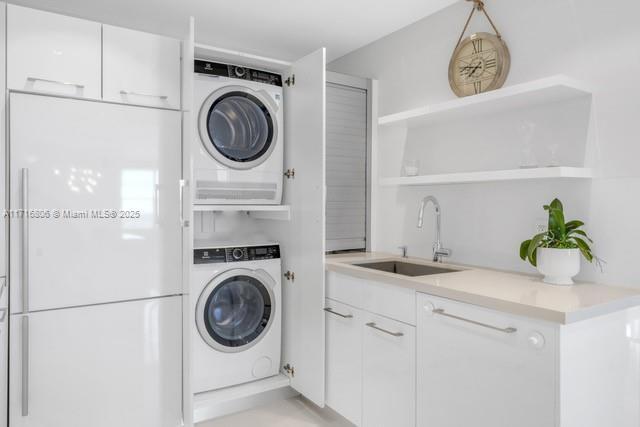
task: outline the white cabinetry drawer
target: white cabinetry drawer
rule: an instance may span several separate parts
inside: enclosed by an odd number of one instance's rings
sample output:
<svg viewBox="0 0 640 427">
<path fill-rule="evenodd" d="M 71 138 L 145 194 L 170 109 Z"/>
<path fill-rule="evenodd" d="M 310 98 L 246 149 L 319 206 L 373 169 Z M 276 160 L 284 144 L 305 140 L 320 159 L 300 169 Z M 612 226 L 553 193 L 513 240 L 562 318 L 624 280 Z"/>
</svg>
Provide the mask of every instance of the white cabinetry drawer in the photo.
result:
<svg viewBox="0 0 640 427">
<path fill-rule="evenodd" d="M 415 293 L 413 289 L 404 288 L 379 282 L 362 279 L 333 272 L 327 274 L 326 296 L 330 298 L 362 309 L 410 324 L 415 326 Z"/>
<path fill-rule="evenodd" d="M 62 95 L 100 99 L 101 95 L 101 24 L 94 22 L 9 4 L 7 11 L 7 81 L 9 89 L 53 93 Z"/>
</svg>

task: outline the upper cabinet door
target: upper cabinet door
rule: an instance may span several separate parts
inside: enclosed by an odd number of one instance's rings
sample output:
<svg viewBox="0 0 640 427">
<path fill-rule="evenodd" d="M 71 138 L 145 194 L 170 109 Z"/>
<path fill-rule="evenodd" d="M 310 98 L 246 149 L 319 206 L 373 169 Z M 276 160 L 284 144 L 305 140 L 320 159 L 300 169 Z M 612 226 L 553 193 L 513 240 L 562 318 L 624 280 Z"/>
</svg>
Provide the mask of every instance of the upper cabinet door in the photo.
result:
<svg viewBox="0 0 640 427">
<path fill-rule="evenodd" d="M 178 109 L 180 108 L 180 85 L 181 81 L 180 40 L 122 28 L 103 25 L 103 99 L 110 101 Z"/>
<path fill-rule="evenodd" d="M 101 95 L 101 24 L 94 22 L 12 5 L 8 5 L 7 31 L 8 89 L 56 93 L 64 95 L 99 99 Z"/>
<path fill-rule="evenodd" d="M 285 203 L 291 205 L 291 221 L 281 224 L 280 241 L 283 251 L 283 268 L 295 273 L 295 282 L 286 279 L 283 283 L 284 309 L 283 362 L 292 366 L 295 372 L 291 379 L 291 386 L 319 406 L 324 406 L 325 353 L 324 288 L 325 227 L 324 222 L 325 202 L 325 53 L 324 47 L 294 63 L 285 78 L 295 75 L 295 84 L 284 88 L 284 114 L 285 138 L 284 145 L 285 169 L 295 169 L 295 177 L 285 179 L 284 194 Z"/>
</svg>

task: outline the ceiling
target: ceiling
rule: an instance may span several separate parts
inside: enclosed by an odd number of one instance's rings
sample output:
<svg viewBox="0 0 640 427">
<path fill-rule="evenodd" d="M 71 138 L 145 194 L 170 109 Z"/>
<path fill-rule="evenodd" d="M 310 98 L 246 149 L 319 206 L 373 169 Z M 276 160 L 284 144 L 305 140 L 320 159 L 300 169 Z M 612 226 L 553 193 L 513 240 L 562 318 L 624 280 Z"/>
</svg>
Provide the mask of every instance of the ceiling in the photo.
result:
<svg viewBox="0 0 640 427">
<path fill-rule="evenodd" d="M 423 18 L 459 0 L 223 0 L 9 0 L 9 2 L 135 29 L 182 38 L 186 32 L 189 16 L 196 17 L 196 42 L 289 61 L 294 60 L 322 46 L 327 47 L 327 56 L 330 61 Z"/>
</svg>

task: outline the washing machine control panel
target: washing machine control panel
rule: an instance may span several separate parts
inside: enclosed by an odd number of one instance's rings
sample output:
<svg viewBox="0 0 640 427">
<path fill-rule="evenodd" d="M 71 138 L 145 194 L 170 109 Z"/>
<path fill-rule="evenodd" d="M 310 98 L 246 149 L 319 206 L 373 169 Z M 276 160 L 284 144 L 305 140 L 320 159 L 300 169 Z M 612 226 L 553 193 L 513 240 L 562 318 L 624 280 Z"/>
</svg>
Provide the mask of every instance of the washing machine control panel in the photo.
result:
<svg viewBox="0 0 640 427">
<path fill-rule="evenodd" d="M 194 264 L 225 263 L 231 262 L 248 261 L 271 259 L 275 259 L 280 258 L 280 252 L 279 245 L 266 245 L 262 246 L 232 247 L 194 249 Z"/>
<path fill-rule="evenodd" d="M 196 73 L 220 76 L 246 80 L 278 86 L 282 87 L 282 79 L 281 75 L 266 71 L 258 70 L 246 67 L 200 60 L 195 60 L 194 67 L 194 72 Z"/>
</svg>

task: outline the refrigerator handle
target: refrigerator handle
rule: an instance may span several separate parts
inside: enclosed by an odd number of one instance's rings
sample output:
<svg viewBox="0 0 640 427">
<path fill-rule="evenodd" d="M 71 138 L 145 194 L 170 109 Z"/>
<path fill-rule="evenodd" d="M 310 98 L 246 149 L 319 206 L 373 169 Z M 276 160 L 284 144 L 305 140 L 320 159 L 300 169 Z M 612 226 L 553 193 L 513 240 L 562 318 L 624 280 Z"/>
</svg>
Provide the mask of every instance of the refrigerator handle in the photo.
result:
<svg viewBox="0 0 640 427">
<path fill-rule="evenodd" d="M 29 193 L 29 168 L 22 168 L 22 231 L 22 250 L 21 265 L 22 287 L 22 309 L 25 314 L 29 311 L 29 211 L 28 213 L 29 207 L 28 199 Z"/>
<path fill-rule="evenodd" d="M 22 349 L 21 366 L 22 370 L 21 377 L 21 413 L 23 417 L 29 416 L 29 319 L 27 315 L 22 316 Z"/>
</svg>

